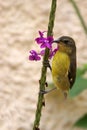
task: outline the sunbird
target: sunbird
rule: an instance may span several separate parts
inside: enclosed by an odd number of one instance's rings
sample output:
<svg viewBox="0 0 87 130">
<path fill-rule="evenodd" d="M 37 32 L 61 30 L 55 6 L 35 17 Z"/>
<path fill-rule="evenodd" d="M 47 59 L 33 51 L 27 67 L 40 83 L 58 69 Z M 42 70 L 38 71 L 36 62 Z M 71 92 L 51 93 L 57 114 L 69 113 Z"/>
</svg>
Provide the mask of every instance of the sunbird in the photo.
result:
<svg viewBox="0 0 87 130">
<path fill-rule="evenodd" d="M 76 77 L 76 47 L 75 42 L 71 37 L 67 36 L 63 36 L 58 39 L 53 41 L 53 43 L 57 43 L 58 47 L 58 49 L 53 58 L 52 63 L 52 67 L 50 66 L 49 61 L 45 62 L 44 63 L 45 66 L 49 67 L 52 73 L 53 82 L 55 87 L 52 89 L 47 91 L 43 90 L 39 91 L 43 94 L 45 94 L 52 91 L 56 89 L 56 88 L 61 90 L 61 91 L 64 95 L 65 99 L 67 96 L 69 91 L 72 87 L 75 81 Z"/>
<path fill-rule="evenodd" d="M 67 36 L 63 36 L 58 39 L 53 41 L 53 42 L 58 44 L 58 50 L 55 54 L 52 61 L 52 76 L 55 87 L 56 87 L 62 91 L 65 97 L 67 97 L 67 95 L 69 91 L 69 89 L 71 89 L 75 81 L 76 75 L 76 47 L 75 42 L 71 37 Z"/>
</svg>

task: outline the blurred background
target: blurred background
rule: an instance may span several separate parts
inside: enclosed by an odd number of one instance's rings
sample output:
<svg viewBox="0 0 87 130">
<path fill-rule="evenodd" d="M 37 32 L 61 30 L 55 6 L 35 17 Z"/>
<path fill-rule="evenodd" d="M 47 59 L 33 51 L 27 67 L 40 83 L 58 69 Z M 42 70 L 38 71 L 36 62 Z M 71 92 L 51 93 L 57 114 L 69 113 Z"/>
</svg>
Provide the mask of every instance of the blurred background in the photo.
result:
<svg viewBox="0 0 87 130">
<path fill-rule="evenodd" d="M 38 82 L 40 78 L 41 67 L 42 65 L 41 61 L 37 62 L 32 62 L 28 60 L 29 52 L 32 49 L 39 49 L 34 40 L 38 35 L 38 31 L 46 31 L 47 29 L 48 22 L 51 3 L 51 0 L 43 0 L 45 1 L 37 0 L 0 0 L 0 130 L 32 130 L 35 114 L 36 107 L 39 88 L 39 84 Z M 87 113 L 87 89 L 81 90 L 78 95 L 74 93 L 75 86 L 73 92 L 74 96 L 70 97 L 66 100 L 62 99 L 60 100 L 58 96 L 58 92 L 56 91 L 49 94 L 45 96 L 46 105 L 43 109 L 40 127 L 43 130 L 71 130 L 75 122 L 82 116 Z M 84 66 L 87 62 L 87 35 L 83 28 L 74 8 L 69 0 L 57 0 L 57 7 L 55 20 L 54 33 L 54 38 L 57 38 L 63 35 L 67 35 L 71 36 L 75 40 L 77 48 L 77 64 L 78 68 Z M 78 7 L 86 24 L 87 24 L 87 0 L 75 0 Z M 79 79 L 76 86 L 80 85 L 83 89 L 85 81 L 85 89 L 87 85 L 87 79 L 86 81 L 87 74 L 85 73 L 84 78 Z M 51 82 L 51 74 L 48 70 L 48 83 Z M 73 130 L 83 130 L 83 128 L 78 127 L 74 127 Z M 80 74 L 83 74 L 83 71 L 79 71 Z M 83 83 L 80 81 L 83 80 Z"/>
</svg>

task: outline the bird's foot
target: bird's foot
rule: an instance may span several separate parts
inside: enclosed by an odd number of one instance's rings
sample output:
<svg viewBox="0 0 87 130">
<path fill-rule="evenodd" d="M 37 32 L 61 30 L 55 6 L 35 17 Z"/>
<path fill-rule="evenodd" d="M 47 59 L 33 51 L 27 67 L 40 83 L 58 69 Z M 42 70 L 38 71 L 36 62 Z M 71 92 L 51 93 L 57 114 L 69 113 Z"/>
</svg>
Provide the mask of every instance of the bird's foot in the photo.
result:
<svg viewBox="0 0 87 130">
<path fill-rule="evenodd" d="M 50 90 L 45 91 L 47 90 L 40 90 L 40 94 L 46 94 L 56 89 L 56 87 Z"/>
</svg>

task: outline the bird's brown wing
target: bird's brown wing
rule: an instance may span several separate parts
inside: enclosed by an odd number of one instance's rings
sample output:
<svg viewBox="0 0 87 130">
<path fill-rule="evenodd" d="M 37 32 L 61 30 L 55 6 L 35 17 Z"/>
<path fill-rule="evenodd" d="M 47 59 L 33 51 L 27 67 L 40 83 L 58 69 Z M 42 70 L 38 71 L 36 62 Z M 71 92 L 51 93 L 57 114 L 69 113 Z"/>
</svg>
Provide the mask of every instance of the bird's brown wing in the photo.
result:
<svg viewBox="0 0 87 130">
<path fill-rule="evenodd" d="M 72 58 L 74 59 L 71 59 L 70 67 L 68 72 L 68 76 L 70 84 L 70 89 L 71 89 L 75 81 L 76 75 L 76 58 Z"/>
</svg>

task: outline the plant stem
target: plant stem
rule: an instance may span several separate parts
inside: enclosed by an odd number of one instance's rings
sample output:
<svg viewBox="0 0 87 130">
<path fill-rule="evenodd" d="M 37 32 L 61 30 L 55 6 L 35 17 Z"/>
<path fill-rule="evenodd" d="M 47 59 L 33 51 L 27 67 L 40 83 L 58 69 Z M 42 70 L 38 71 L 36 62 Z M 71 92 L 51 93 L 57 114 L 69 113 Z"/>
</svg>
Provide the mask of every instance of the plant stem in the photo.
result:
<svg viewBox="0 0 87 130">
<path fill-rule="evenodd" d="M 76 2 L 73 0 L 69 0 L 72 4 L 75 10 L 77 15 L 78 15 L 79 18 L 83 28 L 87 36 L 87 27 L 83 18 L 77 5 L 76 6 Z"/>
<path fill-rule="evenodd" d="M 44 62 L 48 61 L 49 54 L 49 50 L 50 49 L 46 48 L 44 57 L 43 58 L 43 64 L 41 74 L 40 83 L 39 81 L 40 85 L 39 83 L 40 87 L 39 85 L 39 91 L 38 100 L 36 113 L 35 118 L 33 129 L 34 130 L 41 130 L 39 128 L 41 115 L 42 107 L 43 107 L 45 102 L 44 101 L 44 95 L 40 93 L 41 90 L 45 90 L 46 76 L 47 71 L 47 67 L 45 65 L 44 67 Z M 57 0 L 52 0 L 51 9 L 49 18 L 48 29 L 47 36 L 52 36 L 53 34 L 53 30 L 55 17 L 56 5 L 57 1 L 56 3 Z"/>
</svg>

